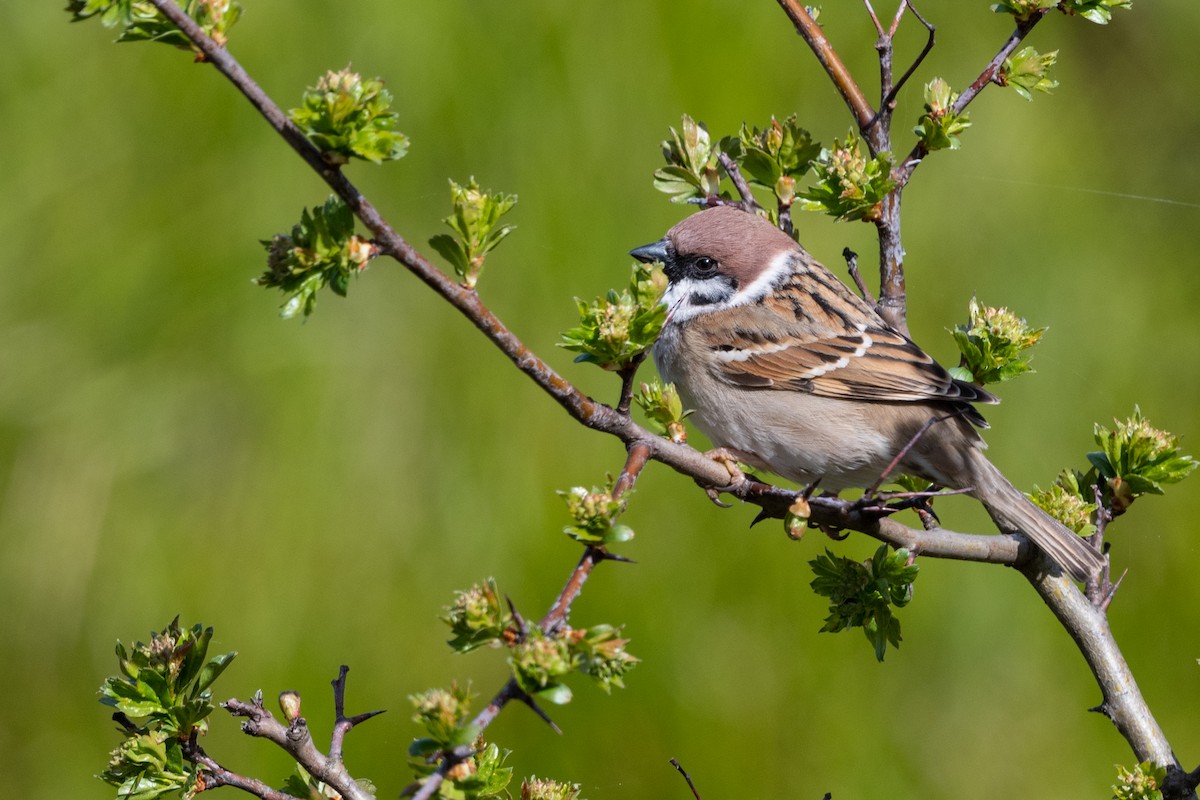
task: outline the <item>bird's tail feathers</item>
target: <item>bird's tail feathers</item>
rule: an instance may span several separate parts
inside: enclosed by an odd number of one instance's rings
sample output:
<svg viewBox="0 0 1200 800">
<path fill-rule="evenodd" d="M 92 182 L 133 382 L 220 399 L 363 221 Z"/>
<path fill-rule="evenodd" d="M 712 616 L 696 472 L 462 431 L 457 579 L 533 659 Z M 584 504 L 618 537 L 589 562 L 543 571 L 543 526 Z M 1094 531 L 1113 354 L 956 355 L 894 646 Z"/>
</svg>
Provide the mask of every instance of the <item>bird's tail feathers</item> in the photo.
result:
<svg viewBox="0 0 1200 800">
<path fill-rule="evenodd" d="M 1037 546 L 1078 581 L 1086 581 L 1097 573 L 1105 563 L 1105 559 L 1084 539 L 1045 513 L 1005 478 L 1002 473 L 981 454 L 981 467 L 977 472 L 974 494 L 980 501 L 999 528 L 1005 532 L 1020 531 L 1029 537 Z"/>
</svg>

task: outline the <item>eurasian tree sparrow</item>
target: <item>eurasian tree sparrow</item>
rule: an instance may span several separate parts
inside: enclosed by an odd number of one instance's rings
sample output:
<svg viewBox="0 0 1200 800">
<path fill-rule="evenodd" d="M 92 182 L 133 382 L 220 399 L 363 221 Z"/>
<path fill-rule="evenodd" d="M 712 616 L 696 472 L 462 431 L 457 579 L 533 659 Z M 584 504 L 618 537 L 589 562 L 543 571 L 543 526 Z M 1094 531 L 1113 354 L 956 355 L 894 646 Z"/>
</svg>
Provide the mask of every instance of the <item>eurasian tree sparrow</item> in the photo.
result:
<svg viewBox="0 0 1200 800">
<path fill-rule="evenodd" d="M 971 403 L 995 403 L 999 400 L 978 386 L 955 379 L 910 340 L 890 327 L 874 310 L 782 231 L 758 216 L 725 205 L 695 213 L 671 228 L 663 239 L 630 252 L 638 261 L 663 263 L 669 283 L 664 298 L 669 312 L 653 358 L 664 380 L 675 384 L 698 429 L 741 461 L 805 485 L 817 481 L 827 490 L 872 486 L 901 451 L 912 443 L 897 468 L 943 487 L 963 489 L 979 500 L 1002 531 L 1021 531 L 1077 580 L 1086 580 L 1100 569 L 1105 560 L 1083 539 L 1042 512 L 998 471 L 983 454 L 985 444 L 975 428 L 987 425 Z M 941 418 L 918 437 L 917 432 L 933 418 Z"/>
</svg>

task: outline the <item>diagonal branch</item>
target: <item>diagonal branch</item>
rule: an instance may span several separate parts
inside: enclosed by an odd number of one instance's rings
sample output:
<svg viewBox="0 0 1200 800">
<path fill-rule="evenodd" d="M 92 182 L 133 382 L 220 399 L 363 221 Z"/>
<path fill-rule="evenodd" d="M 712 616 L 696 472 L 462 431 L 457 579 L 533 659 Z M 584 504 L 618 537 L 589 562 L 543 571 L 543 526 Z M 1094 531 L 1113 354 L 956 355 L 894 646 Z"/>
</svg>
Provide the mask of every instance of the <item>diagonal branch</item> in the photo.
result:
<svg viewBox="0 0 1200 800">
<path fill-rule="evenodd" d="M 810 47 L 836 87 L 856 120 L 859 129 L 865 136 L 875 119 L 875 113 L 865 95 L 825 35 L 819 24 L 811 16 L 803 3 L 793 0 L 776 0 L 791 20 L 797 31 Z"/>
</svg>

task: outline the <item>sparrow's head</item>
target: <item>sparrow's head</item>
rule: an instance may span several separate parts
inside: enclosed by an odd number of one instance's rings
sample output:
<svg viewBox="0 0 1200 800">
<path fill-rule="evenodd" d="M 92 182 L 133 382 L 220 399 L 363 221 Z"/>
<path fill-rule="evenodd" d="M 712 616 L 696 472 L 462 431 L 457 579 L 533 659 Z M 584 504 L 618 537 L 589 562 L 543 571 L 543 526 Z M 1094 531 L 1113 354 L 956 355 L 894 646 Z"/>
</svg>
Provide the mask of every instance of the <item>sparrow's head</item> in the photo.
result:
<svg viewBox="0 0 1200 800">
<path fill-rule="evenodd" d="M 630 254 L 643 263 L 662 262 L 669 284 L 663 299 L 671 319 L 680 322 L 697 315 L 757 301 L 794 268 L 794 256 L 804 252 L 792 239 L 765 219 L 729 206 L 719 206 L 693 214 L 672 227 L 661 240 L 632 250 Z"/>
</svg>

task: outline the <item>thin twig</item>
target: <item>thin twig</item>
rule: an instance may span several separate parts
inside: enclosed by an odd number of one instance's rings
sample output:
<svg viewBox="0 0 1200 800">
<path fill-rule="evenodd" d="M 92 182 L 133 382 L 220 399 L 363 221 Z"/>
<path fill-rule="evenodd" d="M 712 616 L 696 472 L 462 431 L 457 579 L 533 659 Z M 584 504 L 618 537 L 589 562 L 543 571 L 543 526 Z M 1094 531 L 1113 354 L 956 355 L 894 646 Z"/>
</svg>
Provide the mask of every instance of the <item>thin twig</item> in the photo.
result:
<svg viewBox="0 0 1200 800">
<path fill-rule="evenodd" d="M 677 759 L 673 757 L 668 760 L 683 777 L 692 793 L 695 800 L 701 800 L 701 797 L 696 788 L 690 776 Z"/>
<path fill-rule="evenodd" d="M 257 779 L 230 771 L 209 756 L 197 742 L 194 729 L 191 737 L 180 744 L 183 757 L 202 768 L 198 781 L 198 793 L 222 786 L 231 786 L 266 800 L 300 800 L 291 794 L 274 788 Z"/>
<path fill-rule="evenodd" d="M 921 15 L 917 11 L 910 0 L 904 0 L 897 15 L 896 22 L 898 24 L 902 11 L 906 9 L 911 12 L 928 32 L 928 37 L 925 45 L 922 50 L 905 72 L 895 83 L 885 97 L 881 106 L 892 110 L 899 92 L 923 62 L 935 45 L 935 26 L 930 23 Z M 896 30 L 896 23 L 891 32 L 894 37 Z"/>
<path fill-rule="evenodd" d="M 343 748 L 345 736 L 353 727 L 385 712 L 381 710 L 371 711 L 348 717 L 344 713 L 344 699 L 346 684 L 346 679 L 349 669 L 348 665 L 341 665 L 338 676 L 331 681 L 334 695 L 335 717 L 329 753 L 329 758 L 333 761 L 340 762 L 343 757 Z"/>
<path fill-rule="evenodd" d="M 719 162 L 736 189 L 741 199 L 741 208 L 748 212 L 754 213 L 762 210 L 761 206 L 756 199 L 737 162 L 724 151 L 719 151 L 718 156 Z"/>
</svg>

